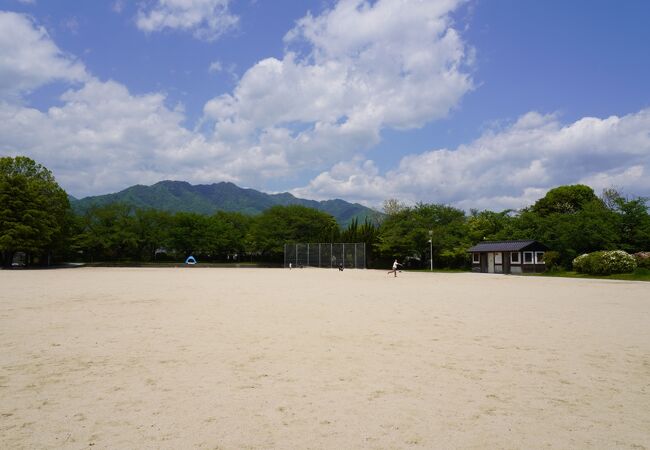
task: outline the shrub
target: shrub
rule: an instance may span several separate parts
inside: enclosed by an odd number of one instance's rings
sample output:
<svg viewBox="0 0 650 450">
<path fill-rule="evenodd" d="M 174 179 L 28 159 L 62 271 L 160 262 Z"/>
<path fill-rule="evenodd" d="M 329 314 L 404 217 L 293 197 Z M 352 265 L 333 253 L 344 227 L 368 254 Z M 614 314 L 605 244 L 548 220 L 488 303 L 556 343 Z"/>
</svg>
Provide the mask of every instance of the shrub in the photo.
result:
<svg viewBox="0 0 650 450">
<path fill-rule="evenodd" d="M 589 254 L 582 254 L 575 258 L 574 259 L 572 263 L 574 271 L 581 273 L 584 273 L 588 258 L 589 258 Z"/>
<path fill-rule="evenodd" d="M 559 252 L 553 251 L 547 251 L 544 255 L 544 259 L 545 265 L 547 270 L 552 271 L 558 270 L 562 269 L 560 262 L 561 258 Z"/>
<path fill-rule="evenodd" d="M 637 266 L 640 268 L 650 269 L 650 252 L 639 252 L 634 254 L 635 260 L 636 258 Z"/>
<path fill-rule="evenodd" d="M 573 264 L 574 269 L 578 272 L 596 275 L 607 275 L 615 273 L 628 273 L 632 272 L 636 269 L 637 265 L 636 259 L 632 255 L 620 250 L 612 251 L 600 251 L 582 255 L 574 259 Z"/>
</svg>

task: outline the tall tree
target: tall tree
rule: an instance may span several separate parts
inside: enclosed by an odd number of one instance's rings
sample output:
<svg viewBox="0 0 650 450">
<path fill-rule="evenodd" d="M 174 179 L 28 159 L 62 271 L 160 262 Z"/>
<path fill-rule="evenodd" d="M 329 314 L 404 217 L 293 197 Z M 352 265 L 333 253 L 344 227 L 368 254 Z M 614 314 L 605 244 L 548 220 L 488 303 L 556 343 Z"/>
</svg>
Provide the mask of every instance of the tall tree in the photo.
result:
<svg viewBox="0 0 650 450">
<path fill-rule="evenodd" d="M 602 199 L 598 198 L 591 187 L 583 185 L 568 185 L 554 188 L 530 207 L 522 209 L 516 217 L 507 226 L 506 233 L 510 239 L 536 239 L 547 245 L 553 250 L 560 253 L 560 264 L 570 268 L 572 259 L 583 253 L 598 250 L 618 248 L 620 239 L 616 231 L 616 217 Z"/>
<path fill-rule="evenodd" d="M 214 234 L 218 232 L 211 224 L 210 218 L 201 214 L 180 212 L 174 215 L 169 237 L 169 245 L 178 255 L 184 258 L 192 254 L 196 256 L 208 254 L 211 248 L 211 242 L 214 242 Z"/>
<path fill-rule="evenodd" d="M 148 261 L 155 261 L 158 250 L 164 247 L 169 238 L 172 220 L 171 214 L 165 211 L 149 209 L 137 209 L 135 213 L 133 224 L 137 238 L 137 254 L 138 258 Z"/>
<path fill-rule="evenodd" d="M 67 194 L 57 183 L 51 171 L 27 157 L 0 157 L 0 248 L 3 266 L 11 265 L 15 252 L 20 251 L 31 253 L 44 253 L 49 251 L 62 239 L 70 210 L 70 206 Z"/>
<path fill-rule="evenodd" d="M 133 209 L 130 205 L 119 203 L 113 203 L 108 205 L 92 207 L 86 212 L 81 220 L 81 232 L 77 237 L 76 246 L 84 252 L 91 261 L 108 260 L 138 259 L 138 233 Z"/>
<path fill-rule="evenodd" d="M 620 248 L 631 253 L 642 251 L 650 250 L 650 216 L 648 213 L 647 198 L 639 197 L 631 199 L 626 198 L 619 192 L 616 189 L 610 188 L 603 191 L 603 201 L 609 209 L 616 213 L 617 217 L 617 225 L 620 238 Z"/>
<path fill-rule="evenodd" d="M 588 203 L 601 201 L 596 195 L 591 187 L 579 184 L 575 185 L 560 186 L 549 190 L 545 196 L 537 201 L 532 207 L 531 210 L 541 216 L 547 216 L 554 213 L 566 214 L 569 213 L 575 213 L 579 211 Z"/>
<path fill-rule="evenodd" d="M 413 207 L 407 207 L 387 217 L 382 224 L 379 235 L 379 248 L 385 256 L 404 258 L 409 257 L 419 260 L 421 265 L 425 266 L 428 260 L 432 257 L 435 266 L 453 267 L 463 264 L 467 257 L 465 251 L 467 247 L 467 231 L 465 213 L 461 210 L 446 205 L 421 203 Z"/>
<path fill-rule="evenodd" d="M 487 210 L 479 211 L 474 209 L 470 211 L 470 215 L 467 220 L 468 235 L 469 239 L 472 244 L 476 243 L 482 240 L 487 240 L 510 239 L 509 230 L 514 219 L 512 210 L 506 210 L 499 213 Z"/>
<path fill-rule="evenodd" d="M 252 250 L 272 257 L 279 257 L 283 252 L 285 242 L 331 242 L 339 233 L 338 226 L 333 216 L 307 207 L 292 205 L 290 206 L 274 206 L 255 218 L 249 231 L 248 240 Z"/>
<path fill-rule="evenodd" d="M 245 238 L 252 221 L 252 217 L 236 212 L 231 212 L 219 211 L 211 217 L 211 225 L 213 232 L 213 238 L 210 244 L 213 256 L 222 260 L 235 255 L 241 256 L 245 251 Z"/>
</svg>

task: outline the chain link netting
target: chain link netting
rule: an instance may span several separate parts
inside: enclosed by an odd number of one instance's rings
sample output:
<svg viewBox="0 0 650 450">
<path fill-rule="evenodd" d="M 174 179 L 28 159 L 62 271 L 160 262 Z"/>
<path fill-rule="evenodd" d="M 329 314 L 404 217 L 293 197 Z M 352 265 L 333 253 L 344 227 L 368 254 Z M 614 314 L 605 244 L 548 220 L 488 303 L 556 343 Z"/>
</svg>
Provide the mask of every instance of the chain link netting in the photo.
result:
<svg viewBox="0 0 650 450">
<path fill-rule="evenodd" d="M 293 243 L 284 245 L 284 267 L 292 267 L 351 268 L 366 269 L 366 247 L 365 243 Z"/>
</svg>

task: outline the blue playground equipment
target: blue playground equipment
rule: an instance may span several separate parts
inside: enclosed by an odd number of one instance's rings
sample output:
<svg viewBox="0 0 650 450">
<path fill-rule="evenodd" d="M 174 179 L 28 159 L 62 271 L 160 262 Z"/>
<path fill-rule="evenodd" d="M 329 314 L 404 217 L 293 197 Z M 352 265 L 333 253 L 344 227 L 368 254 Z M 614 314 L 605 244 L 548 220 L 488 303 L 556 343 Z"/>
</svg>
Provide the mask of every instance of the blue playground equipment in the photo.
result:
<svg viewBox="0 0 650 450">
<path fill-rule="evenodd" d="M 185 260 L 185 264 L 189 264 L 192 265 L 197 264 L 197 262 L 195 258 L 191 255 Z"/>
</svg>

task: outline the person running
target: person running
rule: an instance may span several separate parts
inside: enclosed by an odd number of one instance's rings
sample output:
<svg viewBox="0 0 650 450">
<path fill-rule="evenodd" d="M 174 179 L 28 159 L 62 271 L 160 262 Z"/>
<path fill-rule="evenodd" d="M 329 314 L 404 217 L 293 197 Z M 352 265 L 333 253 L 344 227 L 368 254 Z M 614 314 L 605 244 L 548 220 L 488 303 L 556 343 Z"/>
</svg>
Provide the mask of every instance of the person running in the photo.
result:
<svg viewBox="0 0 650 450">
<path fill-rule="evenodd" d="M 392 270 L 388 271 L 388 273 L 386 274 L 394 273 L 394 276 L 397 277 L 398 266 L 403 266 L 400 262 L 399 264 L 397 259 L 395 259 L 393 264 L 392 266 Z"/>
</svg>

